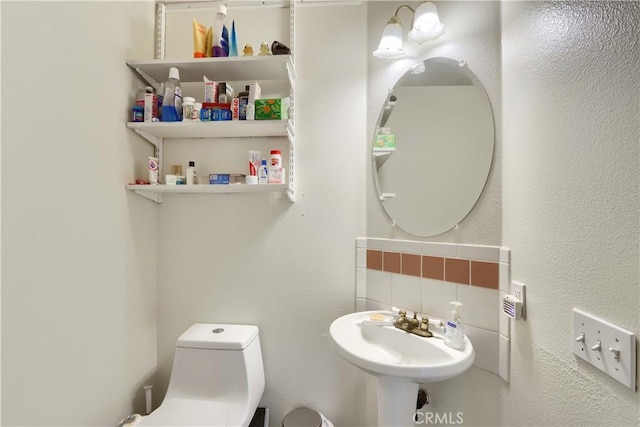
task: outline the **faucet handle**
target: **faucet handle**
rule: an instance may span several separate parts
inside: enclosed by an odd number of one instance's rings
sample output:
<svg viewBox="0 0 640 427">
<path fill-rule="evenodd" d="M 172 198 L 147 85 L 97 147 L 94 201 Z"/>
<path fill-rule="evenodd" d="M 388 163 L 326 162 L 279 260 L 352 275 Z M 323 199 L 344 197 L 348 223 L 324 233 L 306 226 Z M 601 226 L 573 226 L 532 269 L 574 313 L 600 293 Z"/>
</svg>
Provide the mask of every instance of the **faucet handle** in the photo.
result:
<svg viewBox="0 0 640 427">
<path fill-rule="evenodd" d="M 422 319 L 422 321 L 420 325 L 420 329 L 422 330 L 429 331 L 429 320 L 427 316 L 423 316 Z"/>
</svg>

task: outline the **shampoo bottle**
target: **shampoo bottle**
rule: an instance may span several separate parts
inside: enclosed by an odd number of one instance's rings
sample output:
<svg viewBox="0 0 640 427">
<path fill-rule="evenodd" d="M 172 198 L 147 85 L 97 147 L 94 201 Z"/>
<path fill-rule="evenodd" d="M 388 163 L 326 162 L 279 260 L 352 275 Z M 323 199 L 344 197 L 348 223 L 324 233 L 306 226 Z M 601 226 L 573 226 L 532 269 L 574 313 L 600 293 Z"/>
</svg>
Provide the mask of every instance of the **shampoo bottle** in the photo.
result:
<svg viewBox="0 0 640 427">
<path fill-rule="evenodd" d="M 457 301 L 452 301 L 453 308 L 450 319 L 446 322 L 445 331 L 444 343 L 450 347 L 460 350 L 464 350 L 465 346 L 463 326 L 461 322 L 460 315 L 458 310 L 463 304 Z"/>
</svg>

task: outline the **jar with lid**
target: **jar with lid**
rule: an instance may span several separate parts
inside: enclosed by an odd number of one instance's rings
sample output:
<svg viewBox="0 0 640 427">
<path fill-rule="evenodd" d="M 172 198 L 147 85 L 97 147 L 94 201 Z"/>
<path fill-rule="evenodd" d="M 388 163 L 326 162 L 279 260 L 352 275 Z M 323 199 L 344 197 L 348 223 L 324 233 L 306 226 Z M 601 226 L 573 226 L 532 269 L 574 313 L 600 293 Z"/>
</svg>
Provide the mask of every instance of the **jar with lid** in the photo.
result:
<svg viewBox="0 0 640 427">
<path fill-rule="evenodd" d="M 184 97 L 182 105 L 183 111 L 183 121 L 193 121 L 194 110 L 195 106 L 195 99 L 192 97 Z"/>
</svg>

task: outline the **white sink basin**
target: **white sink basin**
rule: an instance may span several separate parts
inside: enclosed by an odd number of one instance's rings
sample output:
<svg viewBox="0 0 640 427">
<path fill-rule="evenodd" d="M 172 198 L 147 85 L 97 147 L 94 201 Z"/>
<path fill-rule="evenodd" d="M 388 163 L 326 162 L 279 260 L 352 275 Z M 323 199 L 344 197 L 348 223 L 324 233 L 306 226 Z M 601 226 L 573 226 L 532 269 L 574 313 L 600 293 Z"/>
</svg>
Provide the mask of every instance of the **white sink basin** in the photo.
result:
<svg viewBox="0 0 640 427">
<path fill-rule="evenodd" d="M 441 332 L 431 330 L 435 336 L 428 338 L 421 337 L 396 328 L 392 325 L 381 326 L 371 322 L 362 322 L 376 312 L 391 317 L 390 311 L 370 311 L 348 314 L 337 319 L 330 325 L 330 335 L 339 354 L 346 360 L 364 371 L 377 377 L 378 397 L 378 426 L 413 426 L 413 420 L 419 383 L 437 382 L 449 379 L 462 373 L 472 365 L 475 355 L 471 342 L 465 337 L 465 347 L 462 351 L 445 346 Z"/>
<path fill-rule="evenodd" d="M 391 326 L 380 326 L 373 324 L 363 324 L 362 320 L 374 313 L 382 313 L 389 316 L 392 312 L 376 311 L 351 313 L 337 319 L 331 324 L 330 334 L 339 354 L 349 362 L 371 374 L 407 378 L 419 383 L 443 381 L 459 375 L 470 367 L 474 360 L 474 351 L 471 342 L 465 337 L 466 345 L 463 351 L 451 348 L 445 345 L 441 333 L 433 331 L 435 337 L 425 338 L 404 331 Z"/>
</svg>

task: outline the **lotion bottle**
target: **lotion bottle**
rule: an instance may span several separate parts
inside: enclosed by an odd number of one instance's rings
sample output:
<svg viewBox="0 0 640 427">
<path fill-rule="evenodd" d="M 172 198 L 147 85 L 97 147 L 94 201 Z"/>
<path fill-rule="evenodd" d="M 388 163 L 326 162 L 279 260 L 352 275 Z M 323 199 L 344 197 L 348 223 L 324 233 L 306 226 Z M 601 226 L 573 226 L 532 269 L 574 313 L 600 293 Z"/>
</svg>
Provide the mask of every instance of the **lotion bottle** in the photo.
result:
<svg viewBox="0 0 640 427">
<path fill-rule="evenodd" d="M 261 184 L 268 184 L 268 178 L 269 180 L 267 163 L 266 159 L 262 159 L 261 161 L 261 165 L 258 172 L 258 183 Z"/>
<path fill-rule="evenodd" d="M 444 343 L 448 346 L 462 351 L 465 348 L 464 333 L 458 308 L 463 305 L 461 302 L 453 301 L 449 304 L 453 305 L 450 319 L 446 321 Z"/>
</svg>

